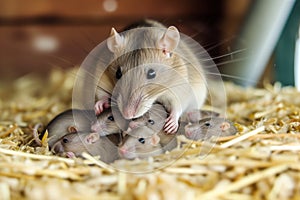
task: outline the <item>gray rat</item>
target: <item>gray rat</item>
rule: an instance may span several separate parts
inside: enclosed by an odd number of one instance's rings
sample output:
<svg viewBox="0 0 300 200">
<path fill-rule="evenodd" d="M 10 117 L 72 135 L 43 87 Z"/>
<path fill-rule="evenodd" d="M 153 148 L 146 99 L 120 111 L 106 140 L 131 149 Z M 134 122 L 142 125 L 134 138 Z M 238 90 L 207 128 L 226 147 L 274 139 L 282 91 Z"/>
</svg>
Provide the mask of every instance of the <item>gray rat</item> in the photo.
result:
<svg viewBox="0 0 300 200">
<path fill-rule="evenodd" d="M 60 138 L 53 146 L 52 151 L 57 154 L 72 158 L 81 156 L 82 152 L 86 152 L 94 156 L 100 156 L 100 159 L 105 162 L 108 163 L 115 161 L 118 157 L 118 149 L 115 143 L 120 143 L 121 139 L 119 134 L 112 134 L 108 136 L 100 137 L 98 133 L 84 133 L 78 132 L 80 133 L 70 133 Z"/>
<path fill-rule="evenodd" d="M 114 133 L 120 133 L 120 129 L 113 119 L 111 110 L 109 109 L 104 110 L 101 114 L 96 117 L 94 111 L 95 110 L 89 110 L 69 109 L 59 114 L 51 120 L 48 124 L 40 137 L 41 138 L 44 134 L 47 129 L 48 133 L 48 138 L 49 138 L 48 142 L 50 149 L 58 139 L 65 135 L 69 133 L 86 132 L 90 132 L 91 127 L 101 135 L 106 135 Z"/>
<path fill-rule="evenodd" d="M 164 153 L 165 151 L 169 151 L 173 149 L 177 146 L 177 141 L 176 136 L 180 133 L 172 134 L 167 134 L 162 130 L 157 132 L 147 126 L 141 126 L 125 132 L 124 139 L 122 143 L 119 148 L 119 153 L 122 158 L 131 159 L 138 158 L 142 158 L 140 159 L 146 158 Z"/>
<path fill-rule="evenodd" d="M 121 158 L 132 159 L 138 158 L 143 159 L 163 153 L 163 151 L 162 147 L 160 143 L 160 137 L 151 129 L 146 126 L 142 126 L 134 129 L 129 132 L 131 133 L 126 133 L 126 135 L 123 142 L 119 148 L 118 151 Z"/>
<path fill-rule="evenodd" d="M 129 123 L 129 129 L 123 133 L 125 137 L 123 142 L 119 149 L 119 153 L 121 157 L 128 159 L 139 158 L 146 158 L 150 156 L 161 154 L 167 150 L 170 150 L 176 147 L 177 143 L 176 136 L 175 134 L 166 134 L 163 130 L 164 122 L 168 115 L 167 111 L 165 110 L 164 106 L 158 103 L 154 103 L 148 111 L 142 116 L 134 120 Z"/>
<path fill-rule="evenodd" d="M 45 133 L 46 129 L 48 132 L 48 138 L 49 138 L 48 142 L 50 149 L 56 141 L 63 136 L 69 133 L 71 133 L 81 131 L 89 131 L 91 126 L 91 122 L 96 118 L 94 113 L 93 110 L 85 110 L 73 109 L 69 109 L 56 115 L 47 125 L 46 127 L 40 136 L 41 139 Z"/>
<path fill-rule="evenodd" d="M 99 133 L 100 136 L 105 136 L 111 134 L 119 133 L 120 134 L 122 133 L 122 129 L 126 129 L 128 127 L 128 123 L 125 119 L 121 119 L 119 114 L 118 123 L 116 121 L 111 109 L 110 108 L 106 108 L 102 113 L 97 116 L 97 120 L 92 123 L 91 126 L 91 131 Z"/>
<path fill-rule="evenodd" d="M 96 113 L 101 113 L 103 109 L 109 106 L 109 98 L 111 98 L 112 105 L 116 105 L 125 119 L 138 118 L 148 111 L 152 104 L 156 101 L 162 103 L 166 108 L 169 114 L 168 118 L 165 121 L 164 130 L 168 133 L 175 133 L 178 128 L 178 120 L 182 113 L 189 110 L 201 108 L 205 100 L 207 93 L 205 76 L 202 66 L 193 52 L 181 38 L 179 32 L 176 27 L 171 26 L 167 28 L 156 21 L 146 20 L 147 28 L 140 26 L 119 34 L 115 29 L 112 29 L 111 36 L 107 41 L 107 47 L 113 54 L 115 58 L 105 71 L 100 79 L 98 83 L 99 87 L 96 93 L 98 100 L 95 105 Z"/>
<path fill-rule="evenodd" d="M 165 110 L 164 106 L 158 103 L 154 103 L 148 111 L 142 116 L 138 118 L 132 119 L 133 120 L 129 123 L 129 127 L 132 129 L 142 126 L 147 126 L 155 132 L 158 132 L 162 130 L 164 126 L 165 123 L 164 123 L 168 115 L 167 111 Z"/>
<path fill-rule="evenodd" d="M 167 118 L 168 114 L 163 105 L 155 103 L 143 116 L 133 120 L 129 124 L 130 129 L 125 133 L 131 135 L 132 131 L 131 129 L 136 129 L 134 128 L 146 126 L 146 129 L 139 128 L 140 136 L 144 136 L 143 131 L 147 131 L 149 132 L 148 128 L 153 130 L 152 134 L 157 134 L 158 137 L 159 135 L 161 147 L 163 151 L 171 150 L 177 146 L 177 141 L 175 135 L 171 135 L 167 134 L 163 131 L 163 127 L 165 119 Z M 198 110 L 192 110 L 183 114 L 180 118 L 180 125 L 176 135 L 182 134 L 186 133 L 184 127 L 192 122 L 195 127 L 201 118 L 214 117 L 219 116 L 219 113 L 212 111 L 206 110 L 202 110 L 196 109 Z M 140 142 L 137 140 L 133 140 L 138 144 Z M 126 144 L 126 138 L 125 141 Z"/>
<path fill-rule="evenodd" d="M 187 138 L 194 140 L 205 140 L 209 139 L 214 136 L 227 136 L 234 135 L 237 131 L 237 130 L 234 125 L 231 121 L 221 117 L 211 117 L 213 118 L 208 118 L 200 119 L 197 123 L 189 124 L 184 127 L 184 133 Z"/>
<path fill-rule="evenodd" d="M 170 150 L 176 147 L 177 143 L 176 138 L 175 136 L 179 134 L 179 132 L 175 134 L 167 134 L 163 131 L 164 123 L 168 116 L 168 114 L 165 108 L 162 104 L 156 103 L 154 103 L 151 107 L 143 116 L 133 120 L 129 124 L 130 129 L 133 129 L 137 127 L 141 127 L 145 126 L 153 131 L 153 134 L 157 134 L 158 137 L 159 135 L 160 140 L 161 141 L 159 141 L 162 147 L 163 151 Z M 131 132 L 128 133 L 128 130 L 126 134 L 131 134 Z M 140 129 L 141 133 L 144 129 Z"/>
</svg>

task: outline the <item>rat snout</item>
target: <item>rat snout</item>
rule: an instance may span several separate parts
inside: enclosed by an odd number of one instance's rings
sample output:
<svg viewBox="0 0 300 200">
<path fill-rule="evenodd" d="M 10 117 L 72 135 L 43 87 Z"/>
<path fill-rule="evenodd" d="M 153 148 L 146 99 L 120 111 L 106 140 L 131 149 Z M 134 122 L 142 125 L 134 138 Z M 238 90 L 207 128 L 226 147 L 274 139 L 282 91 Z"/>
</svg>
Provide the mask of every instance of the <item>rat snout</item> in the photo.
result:
<svg viewBox="0 0 300 200">
<path fill-rule="evenodd" d="M 97 122 L 91 125 L 91 130 L 94 132 L 98 132 L 99 128 L 99 126 Z"/>
<path fill-rule="evenodd" d="M 92 132 L 95 132 L 101 135 L 101 136 L 105 136 L 105 128 L 106 130 L 105 124 L 102 124 L 98 122 L 94 122 L 96 123 L 92 124 L 91 129 Z"/>
<path fill-rule="evenodd" d="M 119 148 L 118 150 L 120 157 L 128 159 L 134 159 L 136 157 L 135 152 L 135 147 L 131 146 L 124 145 L 120 147 Z"/>
<path fill-rule="evenodd" d="M 123 146 L 124 147 L 120 147 L 119 150 L 119 151 L 121 155 L 125 155 L 127 152 L 127 148 Z"/>
<path fill-rule="evenodd" d="M 63 153 L 64 151 L 63 145 L 62 145 L 60 140 L 58 141 L 52 146 L 51 151 L 55 153 L 56 154 Z"/>
<path fill-rule="evenodd" d="M 195 140 L 199 140 L 202 136 L 203 134 L 203 130 L 201 130 L 201 127 L 200 129 L 198 125 L 191 124 L 193 125 L 189 125 L 185 126 L 185 136 L 189 139 Z"/>
<path fill-rule="evenodd" d="M 132 121 L 129 123 L 129 127 L 132 129 L 134 129 L 140 126 L 140 123 L 136 121 Z"/>
<path fill-rule="evenodd" d="M 123 114 L 124 118 L 129 119 L 136 118 L 142 115 L 144 113 L 139 113 L 139 108 L 141 107 L 142 97 L 144 95 L 142 95 L 140 90 L 136 90 L 127 100 L 127 103 L 124 103 L 123 106 Z M 138 114 L 139 116 L 137 116 Z"/>
</svg>

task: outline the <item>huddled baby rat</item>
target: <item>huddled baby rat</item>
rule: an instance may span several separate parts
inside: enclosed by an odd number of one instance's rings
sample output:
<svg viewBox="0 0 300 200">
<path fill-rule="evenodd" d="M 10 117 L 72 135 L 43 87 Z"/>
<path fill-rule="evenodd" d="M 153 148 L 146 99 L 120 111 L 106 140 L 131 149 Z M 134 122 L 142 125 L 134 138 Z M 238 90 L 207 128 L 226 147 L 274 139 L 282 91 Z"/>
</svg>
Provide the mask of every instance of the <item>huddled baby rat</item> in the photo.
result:
<svg viewBox="0 0 300 200">
<path fill-rule="evenodd" d="M 117 133 L 121 134 L 121 130 L 114 120 L 112 114 L 111 109 L 105 109 L 101 114 L 96 117 L 94 111 L 95 110 L 89 110 L 69 109 L 59 114 L 51 120 L 48 124 L 40 137 L 41 138 L 44 134 L 47 129 L 48 133 L 48 139 L 49 137 L 48 143 L 50 148 L 52 148 L 53 144 L 60 138 L 65 135 L 70 133 L 85 132 L 89 132 L 91 131 L 96 132 L 101 136 Z"/>
<path fill-rule="evenodd" d="M 147 126 L 155 132 L 158 132 L 162 130 L 165 123 L 164 123 L 168 115 L 167 111 L 166 110 L 163 105 L 158 103 L 154 103 L 148 111 L 142 116 L 138 118 L 132 119 L 133 120 L 129 123 L 129 127 L 132 129 L 142 126 Z"/>
<path fill-rule="evenodd" d="M 94 113 L 93 110 L 85 110 L 73 109 L 69 109 L 57 115 L 49 122 L 44 130 L 40 136 L 40 138 L 44 136 L 46 129 L 48 132 L 48 138 L 49 138 L 48 142 L 50 149 L 56 141 L 63 136 L 69 133 L 72 133 L 80 131 L 90 131 L 91 126 L 91 122 L 96 118 Z"/>
<path fill-rule="evenodd" d="M 194 140 L 205 140 L 209 139 L 214 136 L 227 136 L 236 134 L 237 130 L 234 125 L 231 121 L 221 117 L 211 117 L 213 118 L 208 118 L 200 119 L 197 123 L 189 124 L 184 127 L 185 130 L 184 133 L 187 138 Z"/>
<path fill-rule="evenodd" d="M 101 160 L 107 163 L 110 163 L 114 161 L 119 158 L 118 153 L 118 148 L 116 144 L 120 143 L 121 139 L 119 134 L 111 134 L 108 136 L 100 137 L 98 133 L 84 133 L 78 132 L 80 133 L 70 133 L 65 135 L 58 140 L 53 146 L 52 151 L 57 154 L 65 156 L 71 158 L 76 157 L 80 157 L 83 152 L 87 152 L 93 156 L 100 156 Z"/>
<path fill-rule="evenodd" d="M 119 148 L 118 151 L 121 158 L 132 159 L 138 158 L 143 159 L 163 153 L 162 147 L 160 143 L 160 137 L 151 129 L 146 126 L 142 126 L 134 129 L 129 132 L 131 133 L 127 133 L 122 144 Z"/>
<path fill-rule="evenodd" d="M 131 119 L 140 117 L 148 111 L 153 103 L 157 101 L 163 104 L 166 108 L 169 114 L 165 121 L 164 130 L 168 133 L 175 133 L 178 128 L 178 120 L 182 113 L 194 109 L 200 109 L 204 102 L 207 94 L 205 74 L 202 65 L 193 51 L 184 40 L 182 40 L 179 32 L 176 27 L 172 26 L 167 28 L 155 21 L 147 20 L 139 24 L 137 29 L 133 26 L 124 32 L 119 33 L 113 28 L 111 32 L 111 37 L 107 39 L 107 46 L 109 50 L 115 58 L 101 76 L 98 83 L 98 88 L 96 93 L 97 99 L 95 106 L 96 114 L 101 113 L 105 108 L 109 107 L 109 98 L 111 101 L 112 105 L 116 105 L 125 119 Z"/>
<path fill-rule="evenodd" d="M 157 155 L 163 153 L 163 149 L 160 142 L 162 137 L 158 133 L 162 131 L 164 124 L 165 118 L 166 120 L 168 114 L 163 105 L 158 103 L 154 103 L 148 111 L 142 116 L 138 118 L 134 119 L 130 122 L 128 130 L 123 132 L 124 138 L 122 143 L 119 148 L 119 154 L 121 158 L 131 159 L 138 158 L 142 159 Z M 170 137 L 175 135 L 167 135 Z"/>
<path fill-rule="evenodd" d="M 212 111 L 202 110 L 194 110 L 183 115 L 183 119 L 180 120 L 180 127 L 176 134 L 166 134 L 163 130 L 164 121 L 167 117 L 168 114 L 165 109 L 163 105 L 159 104 L 153 104 L 149 111 L 141 117 L 136 119 L 129 123 L 130 130 L 125 132 L 126 136 L 122 145 L 119 149 L 120 156 L 128 159 L 139 158 L 144 158 L 162 153 L 166 151 L 170 151 L 177 146 L 177 142 L 176 135 L 183 134 L 185 130 L 184 127 L 188 124 L 193 121 L 197 122 L 203 117 L 207 117 L 209 116 L 214 117 L 220 115 L 217 113 Z M 148 156 L 144 151 L 143 146 L 148 150 L 151 149 L 155 150 L 155 154 L 148 152 Z M 141 153 L 144 156 L 140 156 Z M 148 140 L 145 139 L 148 138 Z M 157 150 L 160 149 L 160 151 Z"/>
<path fill-rule="evenodd" d="M 121 127 L 128 127 L 127 122 L 126 120 L 122 120 L 122 125 L 116 123 L 114 116 L 110 108 L 106 108 L 102 113 L 97 116 L 97 120 L 92 123 L 91 126 L 91 131 L 99 133 L 100 136 L 105 136 L 111 134 L 119 133 L 120 135 L 122 132 Z"/>
</svg>

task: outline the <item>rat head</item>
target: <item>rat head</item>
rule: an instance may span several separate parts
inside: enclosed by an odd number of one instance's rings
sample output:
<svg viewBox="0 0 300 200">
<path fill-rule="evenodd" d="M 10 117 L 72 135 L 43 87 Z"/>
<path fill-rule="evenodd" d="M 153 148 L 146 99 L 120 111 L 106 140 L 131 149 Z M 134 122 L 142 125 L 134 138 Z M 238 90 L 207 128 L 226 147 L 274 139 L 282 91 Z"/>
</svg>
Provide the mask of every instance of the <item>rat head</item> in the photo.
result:
<svg viewBox="0 0 300 200">
<path fill-rule="evenodd" d="M 163 105 L 156 103 L 152 105 L 152 106 L 144 115 L 138 118 L 132 119 L 133 120 L 129 123 L 129 127 L 132 129 L 143 126 L 146 126 L 151 129 L 155 132 L 161 131 L 163 128 L 165 121 L 166 117 L 167 119 L 168 114 Z"/>
<path fill-rule="evenodd" d="M 61 155 L 65 155 L 68 157 L 76 156 L 80 156 L 82 152 L 88 152 L 88 145 L 94 144 L 96 142 L 100 139 L 99 134 L 95 133 L 69 133 L 61 138 L 53 145 L 52 150 L 55 154 Z"/>
<path fill-rule="evenodd" d="M 168 90 L 171 89 L 180 83 L 179 79 L 185 79 L 182 77 L 187 77 L 187 72 L 182 60 L 175 52 L 180 40 L 180 35 L 177 29 L 173 25 L 167 29 L 155 28 L 143 28 L 133 29 L 120 34 L 113 29 L 112 30 L 112 35 L 107 41 L 108 49 L 114 54 L 115 60 L 109 65 L 107 69 L 114 80 L 115 86 L 112 96 L 112 105 L 116 104 L 124 118 L 129 119 L 136 118 L 142 116 L 145 112 L 149 110 L 153 103 Z"/>
<path fill-rule="evenodd" d="M 112 113 L 111 109 L 105 109 L 101 114 L 97 116 L 97 120 L 91 124 L 91 129 L 93 132 L 97 132 L 101 136 L 103 136 L 115 133 L 120 133 L 121 130 L 116 121 Z"/>
<path fill-rule="evenodd" d="M 234 135 L 237 131 L 235 127 L 232 122 L 226 119 L 219 117 L 214 117 L 210 118 L 206 118 L 202 119 L 197 123 L 190 124 L 185 126 L 185 136 L 188 138 L 193 140 L 208 139 L 214 136 L 216 137 L 221 136 L 225 136 Z"/>
<path fill-rule="evenodd" d="M 120 157 L 128 159 L 141 158 L 141 159 L 156 155 L 162 153 L 162 149 L 160 143 L 160 137 L 156 134 L 153 133 L 153 131 L 145 126 L 141 127 L 139 127 L 127 133 L 123 143 L 119 148 L 119 153 Z"/>
</svg>

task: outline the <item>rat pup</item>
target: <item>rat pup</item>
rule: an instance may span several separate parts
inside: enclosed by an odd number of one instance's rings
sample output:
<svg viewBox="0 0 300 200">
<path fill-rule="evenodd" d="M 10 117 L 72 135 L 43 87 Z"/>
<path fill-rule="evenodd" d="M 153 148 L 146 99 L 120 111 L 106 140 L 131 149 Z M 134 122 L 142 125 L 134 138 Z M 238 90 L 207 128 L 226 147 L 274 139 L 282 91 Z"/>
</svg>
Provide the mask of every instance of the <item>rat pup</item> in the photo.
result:
<svg viewBox="0 0 300 200">
<path fill-rule="evenodd" d="M 160 154 L 167 150 L 170 150 L 176 147 L 177 143 L 176 136 L 175 134 L 166 134 L 163 130 L 164 122 L 168 115 L 163 105 L 155 103 L 144 115 L 134 120 L 129 123 L 129 129 L 123 133 L 125 135 L 123 143 L 119 149 L 119 153 L 121 157 L 128 159 L 139 158 L 147 158 L 147 157 Z"/>
<path fill-rule="evenodd" d="M 100 137 L 98 133 L 82 133 L 70 133 L 64 136 L 57 141 L 53 146 L 53 152 L 59 155 L 63 155 L 70 158 L 82 156 L 81 155 L 84 151 L 94 156 L 100 156 L 101 160 L 107 163 L 110 163 L 118 159 L 118 149 L 115 143 L 120 143 L 121 139 L 119 134 L 112 134 L 108 136 Z M 110 141 L 116 142 L 114 143 Z"/>
<path fill-rule="evenodd" d="M 193 140 L 205 140 L 209 139 L 214 136 L 227 136 L 234 135 L 237 131 L 237 130 L 232 122 L 224 118 L 220 117 L 211 117 L 213 118 L 208 118 L 200 119 L 198 123 L 189 124 L 184 127 L 185 131 L 184 132 L 186 137 Z"/>
<path fill-rule="evenodd" d="M 97 132 L 100 136 L 105 136 L 111 134 L 119 133 L 120 135 L 122 132 L 121 127 L 127 127 L 127 121 L 124 119 L 119 120 L 118 122 L 122 122 L 122 124 L 121 125 L 116 122 L 112 112 L 110 108 L 106 108 L 102 113 L 97 116 L 97 120 L 91 124 L 91 129 L 93 132 Z"/>
<path fill-rule="evenodd" d="M 162 130 L 164 126 L 165 123 L 164 122 L 166 119 L 168 115 L 167 111 L 165 110 L 164 106 L 158 103 L 154 103 L 148 111 L 142 116 L 138 118 L 132 119 L 133 120 L 129 123 L 129 127 L 132 129 L 142 126 L 146 126 L 153 130 L 154 132 L 158 132 Z"/>
<path fill-rule="evenodd" d="M 113 61 L 104 72 L 100 78 L 96 95 L 98 100 L 95 105 L 96 113 L 101 113 L 103 109 L 109 106 L 110 97 L 112 105 L 116 105 L 125 119 L 137 118 L 141 116 L 149 110 L 154 102 L 159 102 L 163 104 L 168 111 L 169 115 L 165 121 L 164 130 L 168 133 L 175 133 L 178 128 L 178 120 L 182 113 L 189 110 L 201 108 L 205 100 L 207 93 L 205 75 L 201 64 L 193 51 L 181 37 L 179 32 L 176 27 L 172 26 L 167 28 L 155 21 L 147 20 L 138 25 L 138 28 L 130 27 L 129 31 L 119 33 L 113 28 L 111 32 L 111 36 L 107 41 L 107 46 L 110 52 L 113 53 L 115 59 Z"/>
<path fill-rule="evenodd" d="M 48 133 L 48 139 L 49 137 L 48 143 L 50 148 L 52 147 L 55 142 L 63 136 L 69 133 L 72 133 L 80 131 L 90 131 L 91 123 L 94 117 L 95 119 L 96 117 L 93 111 L 94 110 L 85 110 L 73 109 L 69 109 L 57 115 L 49 122 L 44 130 L 40 136 L 40 140 L 42 138 L 46 131 L 47 129 Z"/>
<path fill-rule="evenodd" d="M 41 135 L 40 138 L 42 138 L 46 130 L 48 131 L 48 139 L 49 137 L 48 143 L 50 148 L 63 136 L 69 133 L 86 132 L 90 132 L 91 128 L 100 135 L 107 135 L 117 133 L 121 134 L 121 130 L 115 122 L 110 109 L 104 110 L 101 114 L 97 116 L 96 122 L 94 122 L 96 118 L 94 110 L 89 110 L 69 109 L 59 114 L 50 121 Z"/>
<path fill-rule="evenodd" d="M 127 133 L 122 144 L 121 145 L 118 150 L 119 154 L 121 158 L 132 159 L 138 158 L 143 159 L 163 153 L 163 151 L 162 147 L 160 143 L 160 137 L 151 129 L 146 126 L 141 126 L 143 127 L 138 127 L 134 129 Z"/>
</svg>

